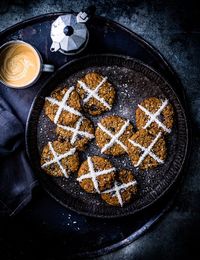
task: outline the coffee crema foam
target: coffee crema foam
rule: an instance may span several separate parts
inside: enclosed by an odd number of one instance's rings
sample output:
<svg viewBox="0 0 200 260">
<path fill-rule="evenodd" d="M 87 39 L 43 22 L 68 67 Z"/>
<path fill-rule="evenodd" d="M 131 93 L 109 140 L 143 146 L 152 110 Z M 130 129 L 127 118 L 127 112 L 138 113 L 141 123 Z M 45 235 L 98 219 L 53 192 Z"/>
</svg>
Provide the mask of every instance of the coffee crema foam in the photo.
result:
<svg viewBox="0 0 200 260">
<path fill-rule="evenodd" d="M 0 77 L 1 81 L 10 86 L 17 87 L 23 87 L 28 85 L 33 82 L 38 75 L 40 71 L 40 59 L 36 51 L 32 47 L 22 43 L 14 43 L 7 46 L 1 51 L 0 56 Z"/>
</svg>

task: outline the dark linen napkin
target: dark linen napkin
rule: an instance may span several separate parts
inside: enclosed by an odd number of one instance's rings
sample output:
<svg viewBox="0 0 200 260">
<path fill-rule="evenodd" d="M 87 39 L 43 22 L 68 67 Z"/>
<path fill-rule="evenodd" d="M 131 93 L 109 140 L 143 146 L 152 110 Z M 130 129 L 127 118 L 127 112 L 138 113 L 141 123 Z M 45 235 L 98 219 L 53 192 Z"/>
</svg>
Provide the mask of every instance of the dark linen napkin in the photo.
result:
<svg viewBox="0 0 200 260">
<path fill-rule="evenodd" d="M 13 89 L 6 87 L 0 83 L 0 216 L 13 215 L 17 213 L 21 209 L 30 201 L 33 187 L 38 183 L 29 164 L 25 151 L 25 124 L 32 101 L 37 92 L 39 87 L 32 87 L 21 90 Z"/>
</svg>

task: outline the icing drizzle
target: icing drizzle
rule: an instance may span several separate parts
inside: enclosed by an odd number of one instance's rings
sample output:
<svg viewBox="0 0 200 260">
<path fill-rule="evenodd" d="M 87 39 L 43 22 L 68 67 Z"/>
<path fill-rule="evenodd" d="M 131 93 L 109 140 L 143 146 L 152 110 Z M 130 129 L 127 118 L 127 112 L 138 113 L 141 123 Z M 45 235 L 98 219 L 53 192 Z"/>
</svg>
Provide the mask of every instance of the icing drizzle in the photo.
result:
<svg viewBox="0 0 200 260">
<path fill-rule="evenodd" d="M 76 123 L 75 127 L 71 127 L 58 124 L 59 127 L 67 131 L 69 131 L 73 133 L 72 138 L 71 136 L 70 142 L 72 145 L 76 142 L 78 135 L 80 135 L 89 139 L 93 139 L 94 137 L 94 135 L 88 132 L 84 131 L 80 131 L 80 128 L 82 124 L 84 118 L 82 117 L 80 117 Z"/>
<path fill-rule="evenodd" d="M 46 97 L 45 100 L 47 100 L 54 105 L 57 105 L 58 107 L 58 109 L 54 118 L 54 122 L 56 125 L 58 121 L 61 114 L 63 110 L 75 115 L 80 116 L 82 116 L 80 112 L 76 110 L 72 107 L 71 107 L 66 104 L 70 96 L 70 95 L 74 89 L 73 85 L 72 87 L 70 87 L 64 95 L 61 101 L 58 100 L 54 98 L 50 97 Z"/>
<path fill-rule="evenodd" d="M 110 148 L 116 143 L 120 145 L 126 152 L 127 150 L 127 148 L 119 139 L 124 133 L 129 124 L 129 120 L 127 120 L 123 126 L 121 128 L 119 132 L 118 132 L 114 135 L 105 127 L 100 123 L 98 123 L 98 127 L 109 136 L 111 137 L 111 141 L 104 145 L 105 146 L 101 149 L 101 153 L 105 152 L 106 150 Z"/>
<path fill-rule="evenodd" d="M 161 132 L 160 131 L 148 147 L 146 148 L 141 145 L 130 139 L 129 138 L 129 142 L 135 146 L 136 147 L 140 148 L 142 151 L 143 152 L 137 163 L 138 164 L 134 164 L 135 167 L 138 167 L 148 155 L 150 156 L 156 161 L 161 164 L 165 162 L 162 160 L 151 151 L 153 147 L 161 136 Z"/>
<path fill-rule="evenodd" d="M 107 81 L 107 77 L 104 77 L 101 82 L 97 85 L 95 89 L 92 89 L 83 82 L 79 80 L 78 82 L 83 89 L 83 90 L 87 92 L 87 97 L 83 99 L 83 102 L 84 104 L 88 102 L 91 98 L 95 98 L 97 100 L 110 110 L 111 108 L 111 106 L 107 103 L 109 102 L 106 102 L 104 98 L 100 97 L 98 94 L 98 92 L 102 85 Z"/>
<path fill-rule="evenodd" d="M 94 169 L 94 165 L 92 161 L 91 157 L 88 157 L 87 159 L 89 171 L 88 173 L 83 175 L 76 179 L 80 182 L 85 179 L 89 179 L 88 178 L 92 180 L 94 187 L 97 193 L 100 193 L 98 182 L 98 179 L 97 181 L 96 177 L 110 173 L 116 170 L 114 167 L 112 168 L 100 171 L 95 171 Z"/>
<path fill-rule="evenodd" d="M 54 163 L 57 163 L 63 174 L 67 179 L 68 177 L 68 175 L 66 171 L 62 165 L 60 161 L 64 158 L 68 158 L 66 157 L 73 155 L 75 153 L 76 149 L 77 148 L 72 148 L 68 151 L 67 152 L 62 154 L 58 154 L 54 149 L 51 142 L 48 142 L 49 149 L 51 152 L 53 156 L 53 159 L 45 163 L 40 167 L 43 168 L 44 168 Z"/>
<path fill-rule="evenodd" d="M 162 103 L 159 109 L 154 113 L 152 113 L 144 107 L 139 104 L 138 105 L 138 106 L 145 114 L 149 116 L 149 120 L 148 120 L 143 128 L 144 129 L 146 129 L 152 122 L 156 122 L 160 128 L 161 127 L 165 132 L 170 133 L 171 131 L 172 130 L 168 128 L 160 121 L 159 121 L 158 117 L 164 109 L 168 104 L 168 100 L 167 99 L 163 102 L 162 100 Z"/>
<path fill-rule="evenodd" d="M 137 183 L 136 181 L 132 181 L 127 183 L 124 183 L 120 185 L 115 181 L 114 186 L 114 187 L 110 189 L 103 192 L 101 193 L 110 193 L 114 192 L 114 195 L 112 196 L 116 196 L 120 205 L 121 205 L 122 208 L 123 205 L 123 200 L 121 195 L 121 191 L 125 189 L 126 189 L 131 186 L 135 186 Z"/>
</svg>

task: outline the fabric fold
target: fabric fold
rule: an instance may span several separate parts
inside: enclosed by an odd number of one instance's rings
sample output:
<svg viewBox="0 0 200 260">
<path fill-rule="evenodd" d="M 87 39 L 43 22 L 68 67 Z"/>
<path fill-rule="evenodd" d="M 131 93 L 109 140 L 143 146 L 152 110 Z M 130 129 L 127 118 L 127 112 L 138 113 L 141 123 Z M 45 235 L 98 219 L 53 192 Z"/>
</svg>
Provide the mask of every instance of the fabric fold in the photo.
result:
<svg viewBox="0 0 200 260">
<path fill-rule="evenodd" d="M 24 131 L 23 127 L 19 120 L 11 113 L 8 111 L 3 110 L 0 106 L 0 128 L 1 126 L 0 135 L 0 157 L 2 157 L 12 153 L 18 148 L 23 141 Z"/>
<path fill-rule="evenodd" d="M 15 95 L 16 90 L 3 87 L 0 86 L 0 170 L 0 216 L 12 216 L 19 212 L 32 198 L 32 189 L 37 185 L 37 181 L 29 162 L 25 150 L 25 118 L 27 118 L 27 111 L 29 110 L 33 97 L 33 93 L 26 99 L 27 91 L 23 99 L 23 90 Z M 12 99 L 15 101 L 13 106 Z"/>
</svg>

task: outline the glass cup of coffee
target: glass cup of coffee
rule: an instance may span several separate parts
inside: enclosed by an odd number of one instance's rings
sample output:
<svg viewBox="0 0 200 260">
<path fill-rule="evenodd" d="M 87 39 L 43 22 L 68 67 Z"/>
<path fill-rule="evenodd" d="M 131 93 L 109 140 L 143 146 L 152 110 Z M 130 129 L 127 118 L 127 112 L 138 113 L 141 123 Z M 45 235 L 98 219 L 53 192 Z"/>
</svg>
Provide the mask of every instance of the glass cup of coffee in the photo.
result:
<svg viewBox="0 0 200 260">
<path fill-rule="evenodd" d="M 21 89 L 29 87 L 33 85 L 38 79 L 42 72 L 54 72 L 54 65 L 44 64 L 41 56 L 37 49 L 36 49 L 31 45 L 27 43 L 22 41 L 17 40 L 15 41 L 10 41 L 4 44 L 0 48 L 0 82 L 7 86 L 12 88 Z"/>
</svg>

